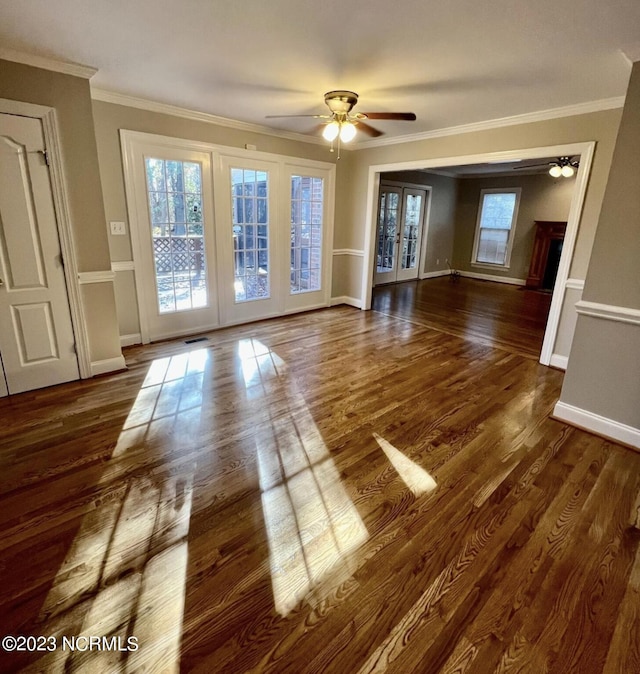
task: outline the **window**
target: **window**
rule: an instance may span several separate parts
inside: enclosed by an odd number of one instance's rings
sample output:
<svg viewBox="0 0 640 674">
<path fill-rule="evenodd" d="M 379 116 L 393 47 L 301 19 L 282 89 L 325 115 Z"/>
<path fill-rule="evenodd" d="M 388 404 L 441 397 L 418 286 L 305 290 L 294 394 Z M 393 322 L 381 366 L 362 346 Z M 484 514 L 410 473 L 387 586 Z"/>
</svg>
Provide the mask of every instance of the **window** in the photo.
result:
<svg viewBox="0 0 640 674">
<path fill-rule="evenodd" d="M 479 209 L 472 260 L 474 264 L 499 266 L 507 268 L 509 264 L 515 229 L 520 192 L 520 188 L 510 188 L 506 189 L 490 189 L 481 191 Z"/>
<path fill-rule="evenodd" d="M 323 178 L 309 176 L 293 175 L 291 179 L 291 234 L 290 257 L 290 294 L 321 290 L 321 274 L 323 207 L 324 193 Z"/>
</svg>

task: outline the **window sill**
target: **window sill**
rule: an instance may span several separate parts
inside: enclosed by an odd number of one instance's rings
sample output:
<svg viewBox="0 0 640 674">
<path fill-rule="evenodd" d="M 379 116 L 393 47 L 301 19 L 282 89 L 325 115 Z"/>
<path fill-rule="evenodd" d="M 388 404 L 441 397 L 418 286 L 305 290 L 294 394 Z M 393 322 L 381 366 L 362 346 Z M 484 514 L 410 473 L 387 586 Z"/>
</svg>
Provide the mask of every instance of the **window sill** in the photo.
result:
<svg viewBox="0 0 640 674">
<path fill-rule="evenodd" d="M 487 263 L 471 262 L 471 266 L 483 269 L 504 270 L 506 271 L 510 269 L 510 265 L 503 265 Z"/>
</svg>

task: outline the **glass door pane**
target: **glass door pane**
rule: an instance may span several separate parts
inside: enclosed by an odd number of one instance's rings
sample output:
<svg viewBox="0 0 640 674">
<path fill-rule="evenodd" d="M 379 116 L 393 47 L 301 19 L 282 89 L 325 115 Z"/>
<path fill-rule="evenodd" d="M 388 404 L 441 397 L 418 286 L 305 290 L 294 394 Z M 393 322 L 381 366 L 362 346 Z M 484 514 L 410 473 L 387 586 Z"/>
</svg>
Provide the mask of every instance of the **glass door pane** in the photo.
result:
<svg viewBox="0 0 640 674">
<path fill-rule="evenodd" d="M 395 281 L 397 276 L 397 245 L 399 240 L 402 197 L 402 188 L 381 187 L 379 205 L 376 268 L 375 283 L 381 283 Z"/>
<path fill-rule="evenodd" d="M 269 180 L 267 171 L 238 168 L 231 168 L 231 184 L 235 303 L 270 298 L 269 242 Z"/>
<path fill-rule="evenodd" d="M 420 261 L 422 234 L 424 223 L 425 206 L 428 192 L 424 190 L 405 187 L 403 191 L 403 205 L 401 217 L 400 256 L 397 277 L 398 281 L 410 280 L 418 278 Z"/>
<path fill-rule="evenodd" d="M 207 273 L 204 238 L 202 199 L 202 171 L 200 163 L 147 157 L 145 161 L 146 178 L 155 274 L 157 307 L 160 314 L 185 311 L 208 306 Z"/>
<path fill-rule="evenodd" d="M 293 175 L 291 179 L 291 219 L 290 270 L 290 294 L 318 291 L 321 287 L 323 224 L 324 180 L 320 177 Z"/>
<path fill-rule="evenodd" d="M 401 263 L 402 269 L 414 269 L 417 267 L 419 230 L 421 226 L 422 203 L 423 199 L 422 194 L 406 194 L 405 197 Z"/>
</svg>

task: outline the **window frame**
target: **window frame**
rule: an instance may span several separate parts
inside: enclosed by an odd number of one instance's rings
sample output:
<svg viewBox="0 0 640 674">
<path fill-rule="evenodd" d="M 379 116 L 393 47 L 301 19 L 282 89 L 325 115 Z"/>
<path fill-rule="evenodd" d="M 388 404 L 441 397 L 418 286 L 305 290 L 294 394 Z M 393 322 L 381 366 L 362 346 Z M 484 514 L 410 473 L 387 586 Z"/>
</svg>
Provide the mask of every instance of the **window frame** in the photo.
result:
<svg viewBox="0 0 640 674">
<path fill-rule="evenodd" d="M 521 187 L 506 187 L 504 188 L 490 188 L 481 190 L 478 207 L 471 260 L 471 264 L 477 267 L 493 269 L 502 269 L 506 270 L 510 268 L 511 257 L 515 236 L 521 193 Z M 480 239 L 481 225 L 484 202 L 484 197 L 488 194 L 515 194 L 515 201 L 504 260 L 503 264 L 497 263 L 485 262 L 477 260 L 478 250 Z"/>
</svg>

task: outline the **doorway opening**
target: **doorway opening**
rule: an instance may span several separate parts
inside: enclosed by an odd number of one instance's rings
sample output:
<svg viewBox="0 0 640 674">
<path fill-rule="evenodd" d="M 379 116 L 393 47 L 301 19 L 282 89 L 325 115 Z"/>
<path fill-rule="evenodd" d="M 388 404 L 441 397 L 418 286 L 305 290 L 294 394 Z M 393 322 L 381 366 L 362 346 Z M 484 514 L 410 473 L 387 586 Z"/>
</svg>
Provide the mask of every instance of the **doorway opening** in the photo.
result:
<svg viewBox="0 0 640 674">
<path fill-rule="evenodd" d="M 452 248 L 443 245 L 441 223 L 436 218 L 438 211 L 433 183 L 447 179 L 464 181 L 469 183 L 485 181 L 487 175 L 500 176 L 502 181 L 513 182 L 519 174 L 524 174 L 517 165 L 544 164 L 557 157 L 568 156 L 580 158 L 569 199 L 568 211 L 565 219 L 550 217 L 545 211 L 530 218 L 532 228 L 536 220 L 566 222 L 561 246 L 557 246 L 556 281 L 552 288 L 536 288 L 526 292 L 546 292 L 551 294 L 539 361 L 546 365 L 566 366 L 566 357 L 561 353 L 554 353 L 564 305 L 568 307 L 563 320 L 561 340 L 565 349 L 569 348 L 573 333 L 570 311 L 575 301 L 572 296 L 567 302 L 567 293 L 581 291 L 583 280 L 568 278 L 595 145 L 588 142 L 559 146 L 554 146 L 457 157 L 433 159 L 374 166 L 369 168 L 367 221 L 370 225 L 366 231 L 362 285 L 363 290 L 362 307 L 368 310 L 372 305 L 373 289 L 376 284 L 379 227 L 378 218 L 378 203 L 383 183 L 399 171 L 430 176 L 420 182 L 431 187 L 430 214 L 426 227 L 419 273 L 420 280 L 451 274 L 452 270 L 470 278 L 526 286 L 532 250 L 533 230 L 528 232 L 528 245 L 517 252 L 516 259 L 500 266 L 483 264 L 483 260 L 470 258 L 459 265 L 454 255 L 468 245 L 470 236 L 472 248 L 480 225 L 478 218 L 478 198 L 465 202 L 465 208 L 474 210 L 476 217 L 470 232 L 468 227 L 462 232 L 453 232 Z M 553 181 L 543 165 L 538 176 Z M 526 271 L 522 272 L 522 264 L 528 265 Z M 449 250 L 453 250 L 451 259 L 447 254 Z M 519 235 L 517 224 L 514 236 Z M 465 266 L 462 271 L 456 266 Z"/>
</svg>

